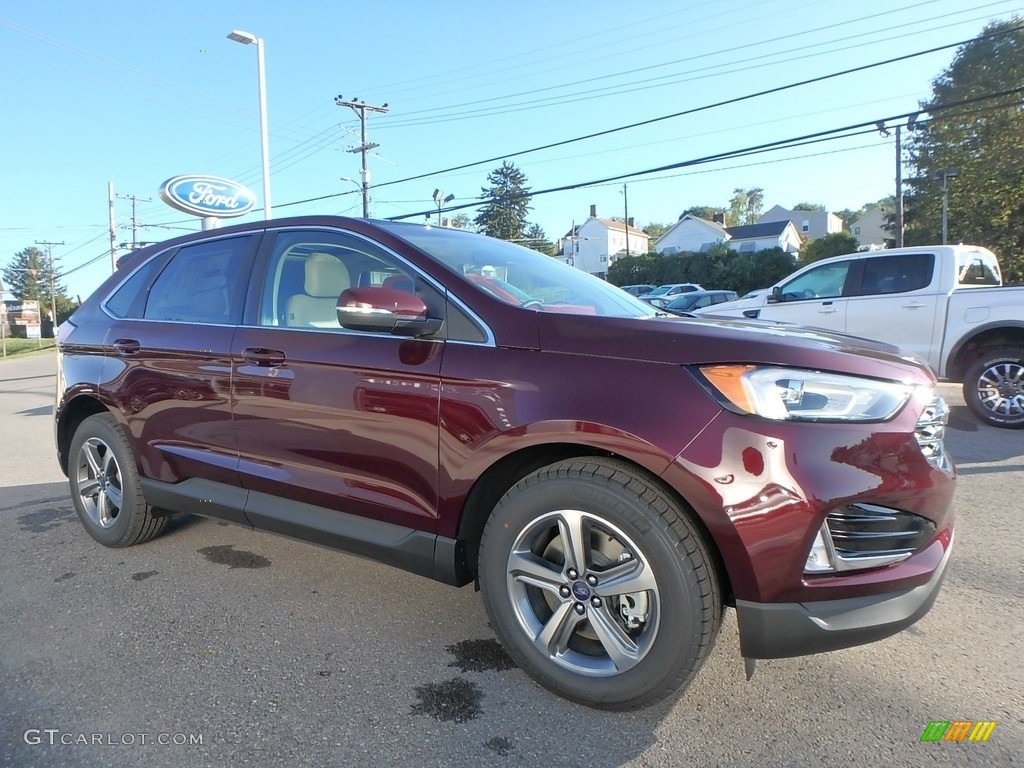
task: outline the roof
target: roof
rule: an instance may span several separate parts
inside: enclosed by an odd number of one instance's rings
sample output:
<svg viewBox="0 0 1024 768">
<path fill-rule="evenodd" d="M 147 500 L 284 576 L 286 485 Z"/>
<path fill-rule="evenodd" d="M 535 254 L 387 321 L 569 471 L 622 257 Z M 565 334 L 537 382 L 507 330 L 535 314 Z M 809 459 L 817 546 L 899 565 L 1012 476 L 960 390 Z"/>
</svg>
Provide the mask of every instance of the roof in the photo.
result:
<svg viewBox="0 0 1024 768">
<path fill-rule="evenodd" d="M 728 227 L 724 230 L 734 239 L 754 239 L 780 236 L 787 227 L 791 225 L 791 221 L 787 219 L 780 221 L 766 222 L 757 224 Z"/>
<path fill-rule="evenodd" d="M 612 219 L 596 218 L 594 220 L 602 224 L 611 230 L 628 229 L 628 232 L 635 235 L 649 238 L 649 235 L 636 227 L 630 226 L 627 227 L 624 222 Z"/>
</svg>

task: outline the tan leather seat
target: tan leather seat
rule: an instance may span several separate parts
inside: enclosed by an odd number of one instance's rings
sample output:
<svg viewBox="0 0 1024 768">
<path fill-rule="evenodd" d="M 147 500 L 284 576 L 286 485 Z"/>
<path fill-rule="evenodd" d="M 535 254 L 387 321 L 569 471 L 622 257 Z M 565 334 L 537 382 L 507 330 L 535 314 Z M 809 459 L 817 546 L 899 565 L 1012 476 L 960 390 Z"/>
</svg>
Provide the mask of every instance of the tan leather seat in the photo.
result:
<svg viewBox="0 0 1024 768">
<path fill-rule="evenodd" d="M 287 304 L 287 326 L 292 327 L 338 327 L 336 308 L 339 295 L 351 285 L 349 273 L 347 267 L 334 257 L 324 253 L 314 253 L 309 255 L 305 261 L 305 273 L 304 294 L 298 294 L 289 298 Z"/>
</svg>

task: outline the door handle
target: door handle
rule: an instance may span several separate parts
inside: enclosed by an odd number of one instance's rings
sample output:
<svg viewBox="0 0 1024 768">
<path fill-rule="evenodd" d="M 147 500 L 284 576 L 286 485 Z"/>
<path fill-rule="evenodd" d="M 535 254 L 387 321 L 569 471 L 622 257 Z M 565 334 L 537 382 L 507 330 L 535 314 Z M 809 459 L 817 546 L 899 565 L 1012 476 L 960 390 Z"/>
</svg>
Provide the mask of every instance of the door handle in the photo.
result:
<svg viewBox="0 0 1024 768">
<path fill-rule="evenodd" d="M 248 347 L 242 350 L 242 358 L 248 363 L 261 367 L 278 367 L 284 364 L 286 358 L 283 351 L 264 348 Z"/>
<path fill-rule="evenodd" d="M 838 310 L 834 305 L 832 301 L 826 301 L 822 303 L 819 313 L 827 314 L 834 313 Z"/>
<path fill-rule="evenodd" d="M 903 308 L 913 309 L 922 308 L 927 306 L 927 304 L 919 302 L 909 302 L 905 304 L 904 303 Z"/>
<path fill-rule="evenodd" d="M 114 341 L 112 345 L 115 351 L 121 355 L 133 355 L 139 352 L 141 345 L 139 341 L 134 339 L 120 338 Z"/>
</svg>

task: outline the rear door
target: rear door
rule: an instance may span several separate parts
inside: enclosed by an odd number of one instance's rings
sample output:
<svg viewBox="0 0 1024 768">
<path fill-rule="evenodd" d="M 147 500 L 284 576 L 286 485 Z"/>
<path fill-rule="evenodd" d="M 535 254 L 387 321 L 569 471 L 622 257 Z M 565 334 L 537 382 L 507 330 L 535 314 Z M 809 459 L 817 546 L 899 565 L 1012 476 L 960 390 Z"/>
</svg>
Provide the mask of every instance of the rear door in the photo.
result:
<svg viewBox="0 0 1024 768">
<path fill-rule="evenodd" d="M 138 448 L 139 465 L 150 502 L 173 504 L 160 493 L 184 494 L 185 499 L 175 499 L 173 505 L 184 510 L 243 521 L 239 499 L 231 489 L 238 487 L 238 449 L 232 426 L 230 391 L 232 339 L 243 314 L 247 283 L 260 236 L 259 232 L 223 237 L 185 245 L 155 257 L 142 266 L 103 303 L 104 310 L 115 318 L 107 333 L 101 387 L 110 394 Z M 211 483 L 222 485 L 226 498 L 214 500 Z M 205 506 L 193 508 L 187 498 L 192 498 Z"/>
<path fill-rule="evenodd" d="M 240 444 L 242 484 L 250 491 L 245 514 L 254 525 L 301 538 L 337 544 L 352 533 L 353 515 L 429 532 L 436 528 L 440 369 L 443 341 L 408 339 L 384 333 L 355 332 L 339 326 L 335 309 L 340 292 L 350 287 L 380 286 L 416 292 L 439 317 L 444 313 L 444 300 L 397 256 L 364 237 L 336 230 L 296 229 L 267 235 L 254 276 L 246 322 L 236 333 L 232 347 L 236 363 L 233 385 L 235 430 Z"/>
<path fill-rule="evenodd" d="M 925 361 L 932 346 L 938 316 L 942 303 L 934 253 L 923 252 L 873 256 L 863 259 L 851 283 L 846 314 L 846 331 L 854 335 L 888 342 L 899 347 L 902 353 L 916 356 Z"/>
</svg>

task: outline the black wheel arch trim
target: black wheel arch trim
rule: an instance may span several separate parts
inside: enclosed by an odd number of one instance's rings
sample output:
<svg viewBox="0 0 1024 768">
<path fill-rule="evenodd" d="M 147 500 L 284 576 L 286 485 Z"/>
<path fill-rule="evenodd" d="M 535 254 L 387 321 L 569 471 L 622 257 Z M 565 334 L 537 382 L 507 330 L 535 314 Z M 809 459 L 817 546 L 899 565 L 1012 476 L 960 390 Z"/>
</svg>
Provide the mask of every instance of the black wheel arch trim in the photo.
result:
<svg viewBox="0 0 1024 768">
<path fill-rule="evenodd" d="M 942 373 L 945 378 L 952 381 L 958 381 L 978 356 L 961 361 L 960 356 L 964 348 L 980 336 L 986 333 L 1003 329 L 1009 329 L 1024 332 L 1024 321 L 1005 320 L 997 322 L 986 323 L 972 329 L 971 333 L 958 340 L 951 348 L 949 353 L 946 357 L 946 364 Z M 1004 342 L 994 344 L 986 344 L 984 348 L 1014 346 L 1013 342 Z M 1024 350 L 1024 342 L 1020 345 Z M 984 354 L 983 350 L 978 354 Z"/>
</svg>

